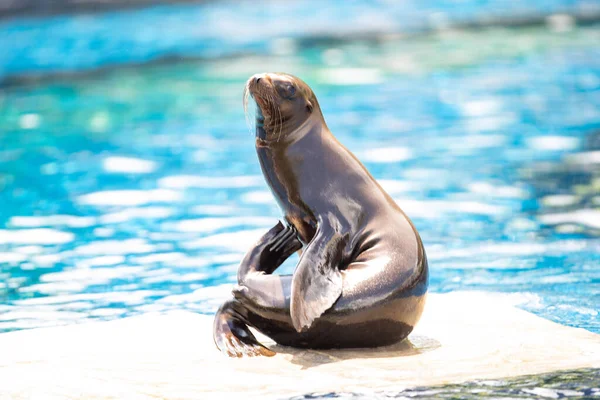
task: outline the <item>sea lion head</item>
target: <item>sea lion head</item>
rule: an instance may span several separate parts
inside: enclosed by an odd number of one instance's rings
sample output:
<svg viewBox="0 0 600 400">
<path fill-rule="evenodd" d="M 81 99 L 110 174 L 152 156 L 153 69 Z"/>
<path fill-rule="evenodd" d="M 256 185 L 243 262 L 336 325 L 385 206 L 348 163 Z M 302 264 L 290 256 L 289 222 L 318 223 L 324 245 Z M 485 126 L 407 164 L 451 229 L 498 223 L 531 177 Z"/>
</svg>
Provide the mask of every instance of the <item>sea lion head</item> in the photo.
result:
<svg viewBox="0 0 600 400">
<path fill-rule="evenodd" d="M 297 77 L 283 73 L 265 73 L 252 76 L 247 82 L 244 92 L 244 107 L 247 114 L 247 107 L 250 96 L 256 103 L 256 136 L 263 140 L 285 140 L 286 136 L 302 127 L 312 116 L 317 116 L 322 120 L 320 109 L 316 98 L 313 92 L 307 84 Z"/>
</svg>

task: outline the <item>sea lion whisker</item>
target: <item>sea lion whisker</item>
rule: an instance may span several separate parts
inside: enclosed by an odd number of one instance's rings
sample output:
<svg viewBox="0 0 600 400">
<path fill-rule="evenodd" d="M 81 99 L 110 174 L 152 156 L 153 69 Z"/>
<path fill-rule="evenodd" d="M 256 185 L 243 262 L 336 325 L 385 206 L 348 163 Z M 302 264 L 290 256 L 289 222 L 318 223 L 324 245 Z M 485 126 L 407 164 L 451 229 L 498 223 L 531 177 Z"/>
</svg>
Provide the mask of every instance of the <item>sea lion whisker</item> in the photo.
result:
<svg viewBox="0 0 600 400">
<path fill-rule="evenodd" d="M 249 85 L 249 83 L 247 83 L 244 88 L 243 95 L 243 104 L 246 123 L 248 130 L 251 135 L 254 133 L 256 121 L 250 115 L 249 107 L 249 103 L 251 95 Z M 254 106 L 256 107 L 256 103 Z"/>
<path fill-rule="evenodd" d="M 279 123 L 279 128 L 278 141 L 278 143 L 280 139 L 283 130 L 284 120 L 285 122 L 283 114 L 280 109 L 279 111 L 279 118 L 280 122 Z"/>
<path fill-rule="evenodd" d="M 265 98 L 266 96 L 269 112 L 269 127 L 273 132 L 275 131 L 276 123 L 276 117 L 278 110 L 276 106 L 274 95 L 271 93 L 265 93 Z"/>
<path fill-rule="evenodd" d="M 275 103 L 273 103 L 274 109 L 276 110 L 277 114 L 277 123 L 274 127 L 273 129 L 273 133 L 275 133 L 275 128 L 278 128 L 279 131 L 277 135 L 277 142 L 279 142 L 283 128 L 283 114 L 280 108 L 275 106 Z"/>
</svg>

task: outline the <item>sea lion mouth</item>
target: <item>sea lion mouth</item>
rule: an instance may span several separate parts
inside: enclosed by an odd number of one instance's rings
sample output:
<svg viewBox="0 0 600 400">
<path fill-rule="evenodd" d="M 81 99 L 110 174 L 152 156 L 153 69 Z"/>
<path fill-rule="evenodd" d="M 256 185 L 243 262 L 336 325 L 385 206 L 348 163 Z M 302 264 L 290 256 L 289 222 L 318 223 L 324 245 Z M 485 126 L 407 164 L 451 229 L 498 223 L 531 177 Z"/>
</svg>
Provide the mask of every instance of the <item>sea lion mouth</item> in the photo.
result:
<svg viewBox="0 0 600 400">
<path fill-rule="evenodd" d="M 265 113 L 268 115 L 273 103 L 273 90 L 272 85 L 267 76 L 256 75 L 249 79 L 246 85 L 244 97 L 246 102 L 251 97 L 256 103 L 260 112 L 260 117 L 264 118 Z"/>
<path fill-rule="evenodd" d="M 271 81 L 267 75 L 263 74 L 259 74 L 252 77 L 248 80 L 244 89 L 243 98 L 244 111 L 247 123 L 252 132 L 256 128 L 265 129 L 265 126 L 270 124 L 273 120 L 272 116 L 278 113 L 275 98 L 275 94 Z M 249 106 L 253 104 L 257 107 L 254 108 Z M 251 98 L 254 102 L 249 102 Z"/>
<path fill-rule="evenodd" d="M 256 114 L 255 112 L 255 117 L 257 125 L 262 127 L 264 124 L 265 119 L 264 115 L 263 115 L 260 107 L 257 107 Z"/>
</svg>

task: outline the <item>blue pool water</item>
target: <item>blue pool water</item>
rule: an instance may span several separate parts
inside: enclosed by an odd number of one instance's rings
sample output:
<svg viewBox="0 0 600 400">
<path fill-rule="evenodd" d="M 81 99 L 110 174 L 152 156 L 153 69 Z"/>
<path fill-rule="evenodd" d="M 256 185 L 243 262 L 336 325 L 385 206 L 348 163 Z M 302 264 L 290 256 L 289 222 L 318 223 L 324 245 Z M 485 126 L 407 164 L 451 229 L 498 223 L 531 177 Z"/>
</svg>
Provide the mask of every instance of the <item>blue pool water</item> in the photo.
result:
<svg viewBox="0 0 600 400">
<path fill-rule="evenodd" d="M 233 284 L 238 261 L 259 234 L 273 224 L 280 215 L 260 173 L 240 101 L 244 80 L 256 71 L 284 69 L 307 79 L 318 95 L 331 131 L 355 153 L 413 220 L 424 240 L 431 266 L 431 291 L 471 290 L 502 293 L 505 300 L 556 322 L 600 332 L 599 305 L 600 219 L 599 205 L 600 49 L 591 45 L 600 35 L 600 29 L 591 27 L 560 35 L 537 28 L 518 33 L 534 44 L 526 54 L 509 52 L 503 57 L 481 57 L 481 51 L 467 50 L 456 61 L 452 43 L 487 43 L 500 49 L 511 34 L 494 30 L 456 37 L 423 39 L 423 43 L 325 43 L 299 49 L 296 57 L 276 56 L 180 63 L 136 69 L 119 69 L 76 79 L 66 78 L 5 87 L 1 101 L 0 198 L 0 331 L 127 316 L 142 312 L 180 308 L 206 313 L 214 312 L 226 285 Z"/>
<path fill-rule="evenodd" d="M 0 79 L 16 75 L 87 70 L 119 64 L 142 63 L 163 58 L 194 57 L 213 58 L 251 53 L 267 54 L 274 49 L 285 47 L 283 39 L 310 41 L 324 37 L 351 38 L 365 35 L 398 33 L 409 34 L 462 25 L 512 24 L 543 19 L 547 17 L 566 14 L 576 16 L 586 21 L 600 19 L 600 3 L 594 0 L 407 0 L 400 1 L 333 0 L 326 3 L 316 0 L 275 1 L 260 2 L 230 0 L 226 1 L 209 1 L 190 4 L 160 6 L 98 14 L 61 15 L 44 18 L 23 18 L 0 21 Z M 52 2 L 45 2 L 50 9 Z"/>
<path fill-rule="evenodd" d="M 301 76 L 315 89 L 331 131 L 363 161 L 415 223 L 425 243 L 431 265 L 431 292 L 471 290 L 495 293 L 501 299 L 557 322 L 600 332 L 600 76 L 600 26 L 551 30 L 544 26 L 508 30 L 499 28 L 434 34 L 404 40 L 398 37 L 346 40 L 332 38 L 311 42 L 295 36 L 291 27 L 284 40 L 265 37 L 234 43 L 214 39 L 181 41 L 175 28 L 140 39 L 138 29 L 131 42 L 123 42 L 120 27 L 130 14 L 118 12 L 84 17 L 5 21 L 0 25 L 0 48 L 16 50 L 0 52 L 3 78 L 34 72 L 61 72 L 150 60 L 153 56 L 183 53 L 210 58 L 134 68 L 112 68 L 86 75 L 4 83 L 0 100 L 0 331 L 123 317 L 145 312 L 182 308 L 212 314 L 235 277 L 236 265 L 252 242 L 280 216 L 260 173 L 240 101 L 245 79 L 256 72 L 282 70 Z M 164 25 L 185 14 L 185 6 L 135 11 L 146 25 L 165 13 Z M 96 47 L 85 38 L 103 36 L 94 27 L 110 36 Z M 261 54 L 224 58 L 228 50 Z M 579 2 L 554 2 L 552 7 L 579 6 Z M 83 45 L 65 45 L 72 37 L 82 37 Z M 22 50 L 45 38 L 47 45 Z M 347 11 L 360 15 L 360 3 Z M 290 259 L 283 271 L 290 272 L 295 261 Z M 262 15 L 252 14 L 248 18 L 256 24 Z M 465 11 L 455 18 L 474 16 Z"/>
<path fill-rule="evenodd" d="M 600 369 L 583 369 L 574 371 L 564 371 L 533 376 L 528 376 L 509 379 L 489 379 L 458 384 L 433 387 L 422 387 L 405 390 L 395 393 L 366 394 L 350 393 L 334 393 L 310 394 L 294 397 L 288 400 L 330 399 L 353 400 L 414 399 L 463 399 L 467 400 L 476 399 L 542 399 L 546 398 L 559 399 L 569 398 L 574 399 L 594 399 L 600 394 L 600 390 L 597 386 L 600 376 Z"/>
</svg>

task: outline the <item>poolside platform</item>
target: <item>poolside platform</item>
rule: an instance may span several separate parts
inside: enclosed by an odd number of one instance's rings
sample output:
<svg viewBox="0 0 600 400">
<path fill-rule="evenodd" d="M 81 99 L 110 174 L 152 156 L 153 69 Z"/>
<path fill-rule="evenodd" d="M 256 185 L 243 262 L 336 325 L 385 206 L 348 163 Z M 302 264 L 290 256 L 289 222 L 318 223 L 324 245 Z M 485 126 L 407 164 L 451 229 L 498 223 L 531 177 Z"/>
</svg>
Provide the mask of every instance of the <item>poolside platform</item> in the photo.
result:
<svg viewBox="0 0 600 400">
<path fill-rule="evenodd" d="M 212 340 L 212 317 L 183 311 L 146 315 L 107 322 L 96 322 L 60 327 L 37 329 L 0 334 L 0 399 L 171 399 L 210 399 L 214 398 L 283 399 L 308 393 L 349 392 L 366 393 L 396 391 L 411 387 L 465 382 L 470 380 L 509 377 L 581 368 L 600 368 L 600 335 L 554 323 L 500 301 L 501 297 L 481 293 L 459 292 L 447 294 L 431 294 L 421 321 L 407 341 L 391 347 L 372 350 L 306 351 L 270 345 L 278 354 L 271 358 L 229 359 L 216 350 Z"/>
</svg>

